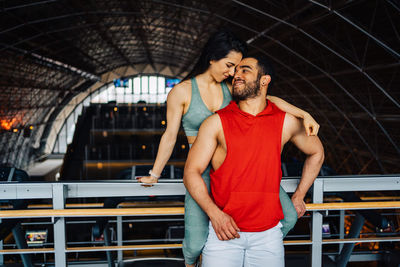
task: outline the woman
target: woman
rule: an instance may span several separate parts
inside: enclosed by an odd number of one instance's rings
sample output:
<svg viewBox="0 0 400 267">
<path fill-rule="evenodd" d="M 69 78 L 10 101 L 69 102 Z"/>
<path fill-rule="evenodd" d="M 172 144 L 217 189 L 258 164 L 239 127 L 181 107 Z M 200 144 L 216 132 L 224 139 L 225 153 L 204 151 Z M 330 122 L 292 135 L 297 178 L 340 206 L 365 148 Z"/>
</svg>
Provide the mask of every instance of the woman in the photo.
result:
<svg viewBox="0 0 400 267">
<path fill-rule="evenodd" d="M 167 128 L 161 139 L 156 159 L 152 170 L 149 172 L 150 176 L 140 177 L 139 181 L 145 183 L 156 183 L 174 148 L 181 121 L 190 146 L 195 140 L 201 122 L 216 111 L 226 106 L 231 100 L 231 84 L 223 82 L 234 74 L 235 67 L 246 53 L 246 45 L 229 31 L 218 31 L 208 40 L 198 61 L 193 70 L 188 77 L 174 87 L 168 95 L 167 104 Z M 191 198 L 190 194 L 186 194 L 185 203 L 185 238 L 183 242 L 183 252 L 187 266 L 193 266 L 201 252 L 208 235 L 208 218 L 195 201 Z M 303 119 L 307 134 L 316 136 L 319 126 L 308 113 L 276 97 L 268 96 L 269 100 L 273 102 L 282 110 Z M 297 221 L 297 213 L 290 199 L 281 187 L 280 196 L 284 217 L 282 230 L 284 237 Z M 210 165 L 202 176 L 209 189 L 209 178 Z"/>
</svg>

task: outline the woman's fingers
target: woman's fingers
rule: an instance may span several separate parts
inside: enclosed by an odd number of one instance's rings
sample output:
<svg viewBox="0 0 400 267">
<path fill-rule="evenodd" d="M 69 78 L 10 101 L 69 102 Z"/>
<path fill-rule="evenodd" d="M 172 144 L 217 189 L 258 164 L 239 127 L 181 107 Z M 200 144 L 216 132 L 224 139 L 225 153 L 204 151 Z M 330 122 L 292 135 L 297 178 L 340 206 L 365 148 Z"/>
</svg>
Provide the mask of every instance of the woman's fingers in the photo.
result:
<svg viewBox="0 0 400 267">
<path fill-rule="evenodd" d="M 152 176 L 145 176 L 141 177 L 137 177 L 138 182 L 143 183 L 142 186 L 146 187 L 150 187 L 154 185 L 153 184 L 158 182 L 158 179 Z"/>
<path fill-rule="evenodd" d="M 308 114 L 304 117 L 303 122 L 303 123 L 307 136 L 316 136 L 318 133 L 320 126 L 314 119 L 311 115 Z"/>
<path fill-rule="evenodd" d="M 314 124 L 316 125 L 312 125 L 311 128 L 310 135 L 313 136 L 317 136 L 319 131 L 320 126 L 318 125 L 320 124 Z"/>
</svg>

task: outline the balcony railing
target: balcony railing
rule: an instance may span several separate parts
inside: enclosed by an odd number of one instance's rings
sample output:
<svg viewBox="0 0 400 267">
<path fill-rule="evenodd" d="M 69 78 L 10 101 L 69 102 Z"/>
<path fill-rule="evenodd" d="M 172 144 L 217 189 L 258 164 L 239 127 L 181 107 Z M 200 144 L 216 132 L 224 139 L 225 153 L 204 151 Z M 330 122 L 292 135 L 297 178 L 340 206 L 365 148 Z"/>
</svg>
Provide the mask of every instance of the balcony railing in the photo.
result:
<svg viewBox="0 0 400 267">
<path fill-rule="evenodd" d="M 159 216 L 170 215 L 184 215 L 183 207 L 137 208 L 122 208 L 110 209 L 76 208 L 76 206 L 66 205 L 66 200 L 76 198 L 120 197 L 157 196 L 181 196 L 185 194 L 185 189 L 181 180 L 161 179 L 159 183 L 151 187 L 144 187 L 135 181 L 88 182 L 32 183 L 0 183 L 0 200 L 33 199 L 52 199 L 52 208 L 19 210 L 0 210 L 0 219 L 19 218 L 28 218 L 43 217 L 52 218 L 54 231 L 54 248 L 18 249 L 1 249 L 0 254 L 55 253 L 55 266 L 60 267 L 66 266 L 66 254 L 72 252 L 105 251 L 119 251 L 117 259 L 122 260 L 122 251 L 126 250 L 180 248 L 181 243 L 142 245 L 123 245 L 122 234 L 122 216 L 144 216 L 155 215 Z M 400 175 L 388 175 L 386 176 L 337 176 L 318 178 L 313 185 L 312 194 L 312 203 L 307 204 L 307 210 L 311 212 L 312 222 L 311 227 L 312 233 L 309 239 L 284 241 L 285 245 L 311 245 L 312 259 L 312 266 L 322 266 L 322 246 L 326 244 L 335 244 L 369 242 L 389 242 L 400 241 L 400 236 L 357 238 L 345 238 L 344 231 L 341 230 L 339 238 L 333 239 L 324 239 L 322 231 L 323 219 L 324 214 L 334 210 L 342 211 L 346 210 L 385 209 L 393 209 L 400 208 L 400 201 L 356 202 L 323 203 L 325 193 L 334 192 L 369 191 L 400 191 Z M 66 226 L 65 218 L 76 217 L 100 217 L 103 216 L 112 216 L 117 217 L 117 246 L 89 247 L 67 247 L 65 234 Z M 295 190 L 300 178 L 286 178 L 282 180 L 282 187 L 289 193 Z M 340 223 L 344 225 L 344 212 L 340 212 Z"/>
</svg>

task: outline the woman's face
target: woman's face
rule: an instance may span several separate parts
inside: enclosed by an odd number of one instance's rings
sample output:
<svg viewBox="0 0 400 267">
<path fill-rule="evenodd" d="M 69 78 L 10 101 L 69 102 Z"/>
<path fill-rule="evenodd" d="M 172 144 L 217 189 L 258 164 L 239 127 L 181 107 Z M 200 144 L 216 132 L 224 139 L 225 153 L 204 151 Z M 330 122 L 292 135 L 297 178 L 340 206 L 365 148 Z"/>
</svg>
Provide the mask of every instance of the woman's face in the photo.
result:
<svg viewBox="0 0 400 267">
<path fill-rule="evenodd" d="M 226 57 L 219 60 L 214 60 L 210 61 L 210 65 L 209 69 L 210 73 L 214 79 L 218 82 L 221 82 L 226 79 L 230 76 L 233 76 L 235 71 L 235 67 L 239 64 L 242 58 L 242 53 L 235 51 L 230 51 Z"/>
</svg>

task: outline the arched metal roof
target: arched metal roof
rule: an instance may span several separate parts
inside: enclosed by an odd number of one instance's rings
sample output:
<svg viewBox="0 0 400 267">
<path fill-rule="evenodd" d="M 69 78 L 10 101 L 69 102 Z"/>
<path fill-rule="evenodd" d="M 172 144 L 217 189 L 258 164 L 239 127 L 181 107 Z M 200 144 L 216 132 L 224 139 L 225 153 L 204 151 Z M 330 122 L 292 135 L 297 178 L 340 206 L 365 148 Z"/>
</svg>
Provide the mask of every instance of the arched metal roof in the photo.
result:
<svg viewBox="0 0 400 267">
<path fill-rule="evenodd" d="M 102 80 L 103 74 L 112 72 L 119 68 L 142 69 L 149 64 L 156 70 L 167 67 L 178 76 L 182 76 L 192 67 L 209 35 L 217 29 L 224 26 L 229 27 L 248 43 L 250 55 L 260 53 L 268 55 L 274 62 L 278 78 L 271 92 L 312 113 L 322 126 L 320 136 L 326 147 L 326 162 L 340 173 L 400 173 L 400 137 L 400 77 L 400 6 L 398 1 L 386 0 L 324 1 L 320 0 L 298 1 L 253 0 L 209 1 L 170 0 L 124 1 L 63 1 L 59 0 L 21 1 L 2 1 L 0 9 L 0 121 L 6 124 L 12 121 L 14 127 L 35 126 L 30 139 L 23 138 L 22 134 L 3 130 L 0 135 L 0 157 L 22 167 L 43 152 L 40 143 L 45 128 L 51 126 L 58 113 L 71 99 Z"/>
</svg>

